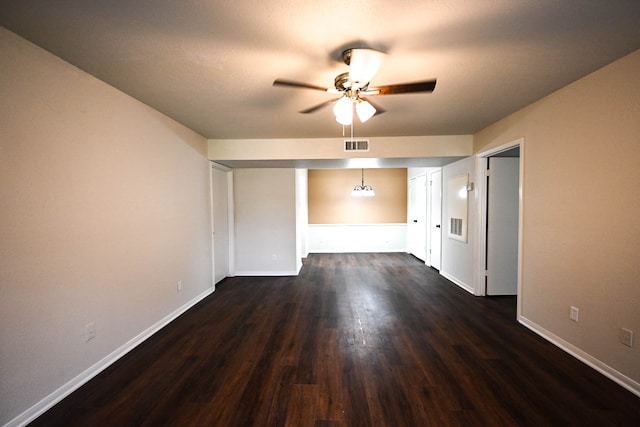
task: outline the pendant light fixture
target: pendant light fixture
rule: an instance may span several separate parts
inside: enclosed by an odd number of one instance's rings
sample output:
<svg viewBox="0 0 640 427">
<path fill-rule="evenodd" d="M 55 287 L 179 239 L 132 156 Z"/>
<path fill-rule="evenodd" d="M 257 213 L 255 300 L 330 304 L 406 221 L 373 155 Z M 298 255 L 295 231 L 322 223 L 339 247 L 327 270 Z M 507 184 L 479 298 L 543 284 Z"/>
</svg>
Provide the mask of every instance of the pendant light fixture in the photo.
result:
<svg viewBox="0 0 640 427">
<path fill-rule="evenodd" d="M 364 169 L 362 169 L 361 182 L 361 184 L 355 186 L 351 194 L 352 196 L 357 197 L 371 197 L 375 196 L 375 193 L 373 189 L 370 185 L 365 185 L 364 182 Z"/>
</svg>

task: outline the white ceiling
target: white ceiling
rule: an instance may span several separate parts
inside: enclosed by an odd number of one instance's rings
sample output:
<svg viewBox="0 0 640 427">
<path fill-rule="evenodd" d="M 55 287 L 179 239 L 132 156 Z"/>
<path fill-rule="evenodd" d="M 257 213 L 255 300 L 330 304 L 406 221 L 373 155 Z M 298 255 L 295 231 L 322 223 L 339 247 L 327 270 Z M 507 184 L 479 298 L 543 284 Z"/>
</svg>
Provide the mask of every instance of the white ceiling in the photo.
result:
<svg viewBox="0 0 640 427">
<path fill-rule="evenodd" d="M 343 128 L 334 121 L 330 107 L 306 116 L 297 112 L 328 99 L 331 95 L 318 91 L 273 87 L 273 79 L 283 78 L 331 87 L 335 76 L 348 68 L 337 58 L 346 47 L 371 47 L 386 51 L 389 56 L 371 85 L 382 85 L 437 78 L 437 89 L 431 94 L 392 95 L 374 98 L 387 112 L 354 127 L 360 137 L 471 134 L 542 97 L 631 52 L 640 48 L 640 1 L 636 0 L 395 0 L 325 0 L 211 1 L 183 0 L 90 1 L 0 0 L 0 24 L 91 74 L 173 118 L 206 137 L 216 139 L 341 137 Z"/>
</svg>

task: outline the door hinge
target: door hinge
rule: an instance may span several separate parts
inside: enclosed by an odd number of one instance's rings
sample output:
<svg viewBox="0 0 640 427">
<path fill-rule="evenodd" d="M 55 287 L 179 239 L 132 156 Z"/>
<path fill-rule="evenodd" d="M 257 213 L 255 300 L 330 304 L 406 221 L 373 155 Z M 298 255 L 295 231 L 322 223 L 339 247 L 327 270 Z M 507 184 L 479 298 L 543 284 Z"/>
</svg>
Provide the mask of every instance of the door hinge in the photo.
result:
<svg viewBox="0 0 640 427">
<path fill-rule="evenodd" d="M 492 170 L 488 169 L 486 171 L 486 175 L 488 178 L 491 174 L 491 171 Z"/>
<path fill-rule="evenodd" d="M 489 270 L 485 270 L 484 272 L 484 276 L 487 277 L 489 276 Z"/>
</svg>

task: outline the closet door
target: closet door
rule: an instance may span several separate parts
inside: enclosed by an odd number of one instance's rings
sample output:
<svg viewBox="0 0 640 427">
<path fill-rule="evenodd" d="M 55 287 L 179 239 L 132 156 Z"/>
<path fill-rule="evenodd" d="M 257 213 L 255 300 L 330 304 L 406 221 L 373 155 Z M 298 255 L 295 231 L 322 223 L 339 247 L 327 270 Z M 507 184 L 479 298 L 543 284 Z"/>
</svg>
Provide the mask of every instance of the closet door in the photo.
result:
<svg viewBox="0 0 640 427">
<path fill-rule="evenodd" d="M 442 229 L 441 223 L 442 215 L 442 171 L 438 170 L 430 173 L 429 180 L 429 186 L 430 190 L 429 194 L 430 206 L 429 235 L 429 251 L 430 249 L 429 265 L 437 270 L 441 270 L 441 259 Z"/>
<path fill-rule="evenodd" d="M 411 179 L 409 185 L 409 207 L 408 230 L 408 240 L 409 252 L 416 257 L 424 261 L 426 260 L 426 230 L 427 225 L 426 180 L 426 175 L 422 175 Z"/>
</svg>

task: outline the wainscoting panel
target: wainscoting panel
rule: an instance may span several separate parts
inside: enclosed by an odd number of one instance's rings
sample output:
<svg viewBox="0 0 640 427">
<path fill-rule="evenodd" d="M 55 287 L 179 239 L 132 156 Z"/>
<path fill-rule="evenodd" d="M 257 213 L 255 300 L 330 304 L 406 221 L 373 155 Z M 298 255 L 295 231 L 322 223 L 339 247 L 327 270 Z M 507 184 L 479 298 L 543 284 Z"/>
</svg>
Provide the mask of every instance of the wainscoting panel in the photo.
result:
<svg viewBox="0 0 640 427">
<path fill-rule="evenodd" d="M 348 224 L 344 225 L 336 224 L 309 224 L 308 229 L 309 253 L 315 253 L 377 252 L 407 252 L 407 224 Z"/>
</svg>

